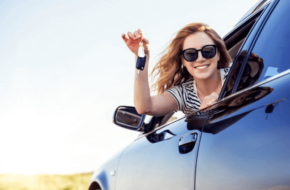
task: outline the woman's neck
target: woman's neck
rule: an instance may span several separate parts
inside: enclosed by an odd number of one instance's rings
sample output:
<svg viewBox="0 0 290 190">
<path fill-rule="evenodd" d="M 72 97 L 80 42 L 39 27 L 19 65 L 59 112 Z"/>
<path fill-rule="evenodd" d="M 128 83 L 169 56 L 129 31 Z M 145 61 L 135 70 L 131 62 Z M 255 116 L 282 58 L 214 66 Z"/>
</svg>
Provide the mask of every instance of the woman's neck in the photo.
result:
<svg viewBox="0 0 290 190">
<path fill-rule="evenodd" d="M 194 79 L 196 83 L 197 93 L 200 100 L 201 100 L 202 102 L 204 97 L 209 95 L 215 92 L 219 94 L 221 90 L 222 86 L 222 82 L 220 74 L 220 71 L 218 70 L 215 75 L 205 80 L 203 79 Z"/>
</svg>

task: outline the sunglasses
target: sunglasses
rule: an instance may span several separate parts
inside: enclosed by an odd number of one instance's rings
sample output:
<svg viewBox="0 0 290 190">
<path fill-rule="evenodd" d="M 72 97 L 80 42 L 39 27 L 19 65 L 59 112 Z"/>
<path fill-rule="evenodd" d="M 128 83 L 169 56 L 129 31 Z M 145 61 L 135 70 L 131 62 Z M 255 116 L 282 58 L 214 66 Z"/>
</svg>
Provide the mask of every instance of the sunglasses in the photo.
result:
<svg viewBox="0 0 290 190">
<path fill-rule="evenodd" d="M 196 50 L 195 48 L 191 48 L 183 50 L 181 53 L 186 61 L 190 62 L 195 61 L 198 57 L 198 51 L 201 51 L 203 57 L 207 59 L 213 58 L 216 54 L 216 45 L 206 45 L 200 49 Z"/>
</svg>

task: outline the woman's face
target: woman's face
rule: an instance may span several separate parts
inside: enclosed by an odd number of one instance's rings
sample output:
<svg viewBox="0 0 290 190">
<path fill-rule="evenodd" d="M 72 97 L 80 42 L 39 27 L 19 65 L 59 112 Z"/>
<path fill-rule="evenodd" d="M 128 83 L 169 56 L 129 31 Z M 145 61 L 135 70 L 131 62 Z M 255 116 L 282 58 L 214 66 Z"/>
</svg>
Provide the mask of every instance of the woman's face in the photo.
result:
<svg viewBox="0 0 290 190">
<path fill-rule="evenodd" d="M 182 59 L 183 65 L 187 68 L 188 72 L 196 79 L 203 80 L 209 79 L 214 77 L 218 74 L 217 63 L 219 59 L 219 54 L 218 50 L 215 51 L 217 51 L 215 56 L 214 57 L 209 59 L 205 59 L 202 55 L 201 51 L 198 51 L 198 56 L 196 60 L 191 62 L 186 61 L 182 56 Z M 183 46 L 183 50 L 190 48 L 194 48 L 197 50 L 201 49 L 206 45 L 214 45 L 213 41 L 206 33 L 202 32 L 196 32 L 196 33 L 189 35 L 185 40 Z"/>
</svg>

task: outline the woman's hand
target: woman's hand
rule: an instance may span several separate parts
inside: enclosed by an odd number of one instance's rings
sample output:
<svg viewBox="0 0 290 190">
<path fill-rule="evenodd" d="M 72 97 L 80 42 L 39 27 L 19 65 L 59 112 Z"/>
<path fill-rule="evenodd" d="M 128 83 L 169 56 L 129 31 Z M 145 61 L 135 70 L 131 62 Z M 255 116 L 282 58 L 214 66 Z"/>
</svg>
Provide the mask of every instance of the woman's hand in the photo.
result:
<svg viewBox="0 0 290 190">
<path fill-rule="evenodd" d="M 200 110 L 205 108 L 213 104 L 218 101 L 219 94 L 218 94 L 215 92 L 214 92 L 208 96 L 204 97 L 204 98 L 200 106 Z"/>
<path fill-rule="evenodd" d="M 145 38 L 142 30 L 140 29 L 139 29 L 133 33 L 129 32 L 128 32 L 126 37 L 126 34 L 122 34 L 122 37 L 128 48 L 137 56 L 138 56 L 138 52 L 139 44 L 142 38 L 143 45 L 145 52 L 146 55 L 150 54 L 149 53 L 149 41 Z"/>
</svg>

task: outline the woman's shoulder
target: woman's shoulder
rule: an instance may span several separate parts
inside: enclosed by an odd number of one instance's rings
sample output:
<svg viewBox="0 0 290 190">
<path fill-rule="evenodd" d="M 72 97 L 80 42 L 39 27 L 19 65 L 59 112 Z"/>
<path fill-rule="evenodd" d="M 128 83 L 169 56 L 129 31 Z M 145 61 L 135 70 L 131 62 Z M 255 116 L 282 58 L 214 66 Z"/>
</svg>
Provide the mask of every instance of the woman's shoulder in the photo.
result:
<svg viewBox="0 0 290 190">
<path fill-rule="evenodd" d="M 181 86 L 185 87 L 192 86 L 194 80 L 193 77 L 190 77 L 190 78 L 186 80 L 186 81 L 181 84 Z"/>
<path fill-rule="evenodd" d="M 177 85 L 177 89 L 178 88 L 188 91 L 192 91 L 193 89 L 194 80 L 193 77 L 191 77 L 179 85 Z"/>
<path fill-rule="evenodd" d="M 172 87 L 165 91 L 167 91 L 171 89 L 181 89 L 188 88 L 192 88 L 193 82 L 194 81 L 193 77 L 191 77 L 184 82 L 178 85 Z"/>
</svg>

